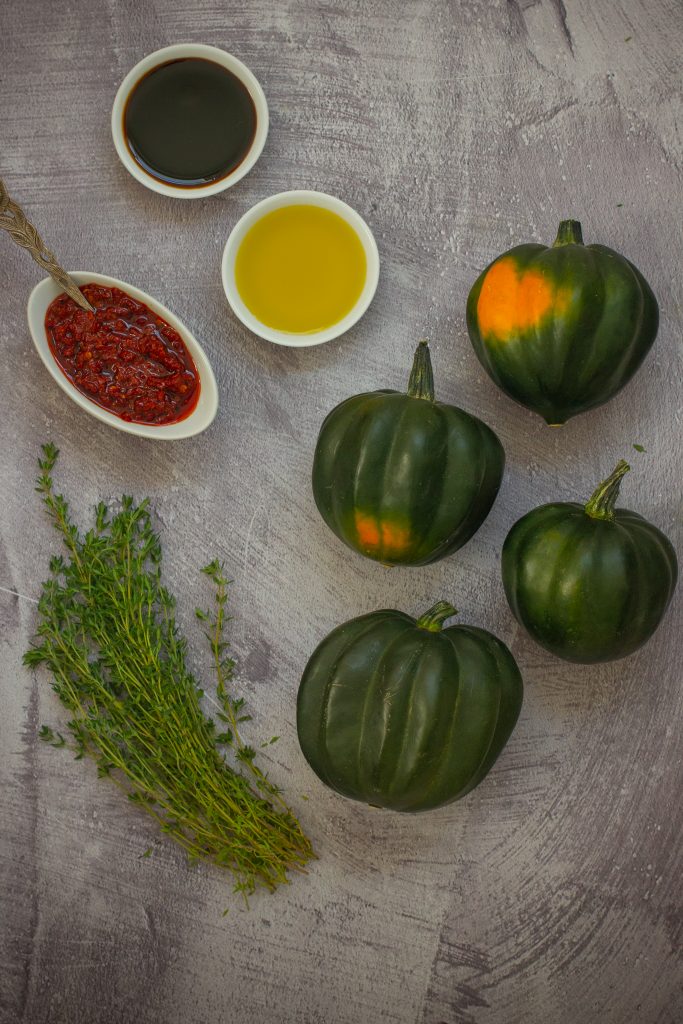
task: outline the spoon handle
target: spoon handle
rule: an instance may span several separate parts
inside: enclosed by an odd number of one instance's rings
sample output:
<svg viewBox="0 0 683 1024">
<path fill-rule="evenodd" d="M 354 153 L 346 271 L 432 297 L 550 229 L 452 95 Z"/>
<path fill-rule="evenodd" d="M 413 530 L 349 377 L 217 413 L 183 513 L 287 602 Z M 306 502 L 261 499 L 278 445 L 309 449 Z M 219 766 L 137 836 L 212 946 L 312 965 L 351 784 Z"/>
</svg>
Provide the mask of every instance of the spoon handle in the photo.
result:
<svg viewBox="0 0 683 1024">
<path fill-rule="evenodd" d="M 4 183 L 0 177 L 0 228 L 7 230 L 16 243 L 27 250 L 33 258 L 81 308 L 94 312 L 94 308 L 85 297 L 73 279 L 57 262 L 53 254 L 44 244 L 35 227 L 29 222 L 20 206 L 10 199 Z"/>
</svg>

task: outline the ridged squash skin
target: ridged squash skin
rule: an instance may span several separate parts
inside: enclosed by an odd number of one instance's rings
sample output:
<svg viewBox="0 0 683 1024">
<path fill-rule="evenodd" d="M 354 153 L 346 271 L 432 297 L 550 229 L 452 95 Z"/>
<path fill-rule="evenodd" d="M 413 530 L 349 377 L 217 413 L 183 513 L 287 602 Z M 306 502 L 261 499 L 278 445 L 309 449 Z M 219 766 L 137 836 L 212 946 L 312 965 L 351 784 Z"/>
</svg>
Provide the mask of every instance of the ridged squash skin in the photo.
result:
<svg viewBox="0 0 683 1024">
<path fill-rule="evenodd" d="M 620 480 L 629 467 L 622 461 L 611 476 L 599 487 L 586 506 L 576 503 L 547 504 L 529 512 L 512 527 L 505 541 L 502 554 L 502 575 L 506 595 L 514 616 L 538 644 L 559 657 L 572 662 L 589 663 L 617 660 L 634 652 L 650 638 L 660 624 L 674 592 L 678 573 L 676 554 L 668 538 L 655 526 L 634 512 L 614 507 Z"/>
<path fill-rule="evenodd" d="M 343 795 L 372 805 L 404 812 L 427 811 L 461 798 L 481 782 L 504 747 L 516 723 L 522 703 L 523 685 L 517 665 L 505 645 L 485 630 L 469 626 L 441 627 L 444 619 L 455 613 L 451 606 L 441 601 L 418 621 L 397 610 L 381 610 L 354 619 L 336 628 L 322 641 L 307 664 L 298 692 L 297 725 L 300 745 L 308 763 L 322 782 Z"/>
<path fill-rule="evenodd" d="M 498 492 L 504 467 L 504 450 L 497 436 L 484 422 L 456 407 L 435 401 L 431 364 L 426 342 L 419 343 L 407 394 L 381 390 L 352 396 L 332 410 L 322 424 L 315 451 L 312 480 L 315 503 L 328 526 L 347 546 L 367 557 L 389 565 L 421 566 L 445 557 L 466 543 L 486 519 Z"/>
<path fill-rule="evenodd" d="M 656 338 L 659 319 L 657 300 L 644 277 L 628 259 L 604 245 L 583 245 L 580 223 L 573 221 L 561 222 L 557 239 L 551 248 L 538 244 L 520 244 L 501 255 L 482 272 L 469 293 L 467 305 L 468 332 L 477 357 L 490 377 L 508 396 L 542 416 L 550 425 L 560 425 L 571 417 L 607 402 L 631 380 Z"/>
</svg>

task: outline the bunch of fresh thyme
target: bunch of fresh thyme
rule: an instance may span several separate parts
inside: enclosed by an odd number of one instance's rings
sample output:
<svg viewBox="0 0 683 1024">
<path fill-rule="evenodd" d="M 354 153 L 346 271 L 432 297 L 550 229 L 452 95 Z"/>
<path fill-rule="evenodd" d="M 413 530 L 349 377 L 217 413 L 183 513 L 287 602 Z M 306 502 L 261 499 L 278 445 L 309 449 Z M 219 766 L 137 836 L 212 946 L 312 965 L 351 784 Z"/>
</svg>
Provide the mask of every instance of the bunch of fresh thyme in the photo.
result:
<svg viewBox="0 0 683 1024">
<path fill-rule="evenodd" d="M 271 891 L 287 880 L 288 869 L 301 870 L 314 855 L 309 841 L 279 791 L 254 762 L 255 750 L 243 742 L 239 729 L 250 716 L 243 714 L 243 699 L 230 697 L 228 686 L 234 667 L 223 638 L 228 581 L 218 560 L 202 569 L 216 587 L 214 612 L 196 611 L 205 628 L 215 662 L 220 729 L 203 714 L 200 703 L 203 693 L 186 667 L 187 642 L 179 633 L 174 617 L 175 600 L 161 583 L 161 547 L 151 524 L 147 499 L 138 505 L 128 496 L 113 516 L 102 502 L 97 508 L 94 527 L 81 537 L 63 496 L 55 493 L 51 474 L 59 451 L 51 444 L 46 444 L 36 488 L 66 546 L 69 557 L 54 556 L 50 563 L 51 577 L 43 584 L 36 641 L 23 659 L 28 666 L 46 665 L 52 673 L 54 690 L 72 715 L 68 724 L 73 743 L 46 726 L 40 736 L 55 746 L 70 745 L 78 758 L 88 755 L 95 759 L 99 775 L 110 777 L 186 851 L 191 860 L 207 859 L 233 873 L 236 891 L 248 896 L 261 884 Z"/>
</svg>

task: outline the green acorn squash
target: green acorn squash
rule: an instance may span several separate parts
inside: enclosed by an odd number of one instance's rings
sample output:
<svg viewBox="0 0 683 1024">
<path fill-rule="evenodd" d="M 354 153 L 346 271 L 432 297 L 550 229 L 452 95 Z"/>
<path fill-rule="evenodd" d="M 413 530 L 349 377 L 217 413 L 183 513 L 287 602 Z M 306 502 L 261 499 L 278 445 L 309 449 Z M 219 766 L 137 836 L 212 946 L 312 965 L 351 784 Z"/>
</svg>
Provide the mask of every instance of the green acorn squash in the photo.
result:
<svg viewBox="0 0 683 1024">
<path fill-rule="evenodd" d="M 506 645 L 485 630 L 469 626 L 441 627 L 456 612 L 450 604 L 441 601 L 418 620 L 396 610 L 383 610 L 361 616 L 339 626 L 322 641 L 307 664 L 297 696 L 297 729 L 303 755 L 323 783 L 345 796 L 377 806 L 405 812 L 423 811 L 457 800 L 478 785 L 495 762 L 514 728 L 522 703 L 523 683 L 517 666 Z"/>
<path fill-rule="evenodd" d="M 505 592 L 514 616 L 537 643 L 557 656 L 570 661 L 586 663 L 609 661 L 627 656 L 644 644 L 655 632 L 671 600 L 677 582 L 677 559 L 670 541 L 658 528 L 636 513 L 615 506 L 621 479 L 630 467 L 622 460 L 608 479 L 601 484 L 585 506 L 577 503 L 555 503 L 538 507 L 521 518 L 508 533 L 502 551 L 502 573 Z"/>
<path fill-rule="evenodd" d="M 571 417 L 608 401 L 633 377 L 656 338 L 659 314 L 655 296 L 641 273 L 624 257 L 602 245 L 583 245 L 580 223 L 570 220 L 561 222 L 555 244 L 550 248 L 537 244 L 520 244 L 498 257 L 484 270 L 471 289 L 467 304 L 468 332 L 477 357 L 493 381 L 514 400 L 541 415 L 550 425 L 560 425 Z"/>
<path fill-rule="evenodd" d="M 458 408 L 435 401 L 431 362 L 427 342 L 421 341 L 416 351 L 407 394 L 387 390 L 355 395 L 333 409 L 323 423 L 315 450 L 312 479 L 315 502 L 325 522 L 345 544 L 367 557 L 389 565 L 422 565 L 438 560 L 460 548 L 484 522 L 498 493 L 504 465 L 504 449 L 494 432 L 480 420 Z"/>
</svg>

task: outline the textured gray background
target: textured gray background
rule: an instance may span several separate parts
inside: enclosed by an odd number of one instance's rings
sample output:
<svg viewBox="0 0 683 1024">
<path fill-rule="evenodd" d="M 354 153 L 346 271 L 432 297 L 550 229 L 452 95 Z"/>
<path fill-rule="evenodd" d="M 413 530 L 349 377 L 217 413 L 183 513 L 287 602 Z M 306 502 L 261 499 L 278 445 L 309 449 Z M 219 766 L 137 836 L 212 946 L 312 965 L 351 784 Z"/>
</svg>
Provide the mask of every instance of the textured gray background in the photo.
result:
<svg viewBox="0 0 683 1024">
<path fill-rule="evenodd" d="M 429 2 L 158 0 L 4 2 L 0 57 L 1 174 L 68 267 L 112 273 L 151 292 L 183 318 L 206 348 L 219 382 L 222 408 L 209 433 L 167 446 L 118 434 L 75 408 L 49 379 L 30 343 L 23 308 L 39 271 L 5 236 L 0 238 L 1 449 L 0 640 L 1 659 L 0 1020 L 14 1024 L 213 1024 L 219 1022 L 327 1024 L 673 1024 L 683 1013 L 680 961 L 681 594 L 653 642 L 624 663 L 573 668 L 543 653 L 519 632 L 508 612 L 499 577 L 499 550 L 508 527 L 525 511 L 544 500 L 584 498 L 622 455 L 633 463 L 622 502 L 653 519 L 681 547 L 681 215 L 682 161 L 680 76 L 683 24 L 681 0 L 548 0 Z M 166 572 L 199 652 L 191 611 L 208 597 L 195 569 L 217 553 L 234 574 L 232 639 L 259 736 L 279 732 L 270 770 L 285 786 L 320 854 L 310 875 L 223 918 L 230 889 L 217 869 L 194 868 L 88 766 L 37 742 L 38 725 L 64 719 L 46 679 L 19 667 L 35 621 L 34 597 L 56 544 L 32 490 L 39 443 L 51 437 L 63 451 L 58 475 L 81 518 L 97 500 L 128 492 L 152 497 L 167 550 Z M 417 818 L 386 814 L 343 800 L 317 784 L 297 748 L 294 724 L 295 692 L 306 658 L 324 633 L 345 618 L 385 605 L 418 613 L 437 598 L 452 599 L 466 620 L 491 628 L 511 646 L 526 680 L 526 700 L 516 733 L 485 784 L 461 803 Z M 404 386 L 415 340 L 431 337 L 439 396 L 482 415 L 503 439 L 509 461 L 500 497 L 486 524 L 462 552 L 428 569 L 387 571 L 347 552 L 316 516 L 309 483 L 312 447 L 324 412 L 355 390 Z M 614 402 L 553 432 L 498 392 L 475 361 L 463 324 L 466 294 L 477 273 L 495 254 L 523 240 L 552 240 L 560 217 L 580 218 L 587 241 L 605 242 L 635 261 L 653 285 L 663 312 L 659 339 L 635 381 Z M 228 231 L 250 204 L 271 193 L 293 187 L 319 188 L 342 196 L 369 219 L 383 259 L 379 290 L 369 313 L 346 337 L 316 350 L 286 351 L 252 337 L 231 315 L 220 287 L 219 260 Z M 119 166 L 108 131 L 113 93 L 127 70 L 149 50 L 185 39 L 222 45 L 252 66 L 268 96 L 273 124 L 264 154 L 249 178 L 216 199 L 185 203 L 155 196 Z"/>
</svg>

